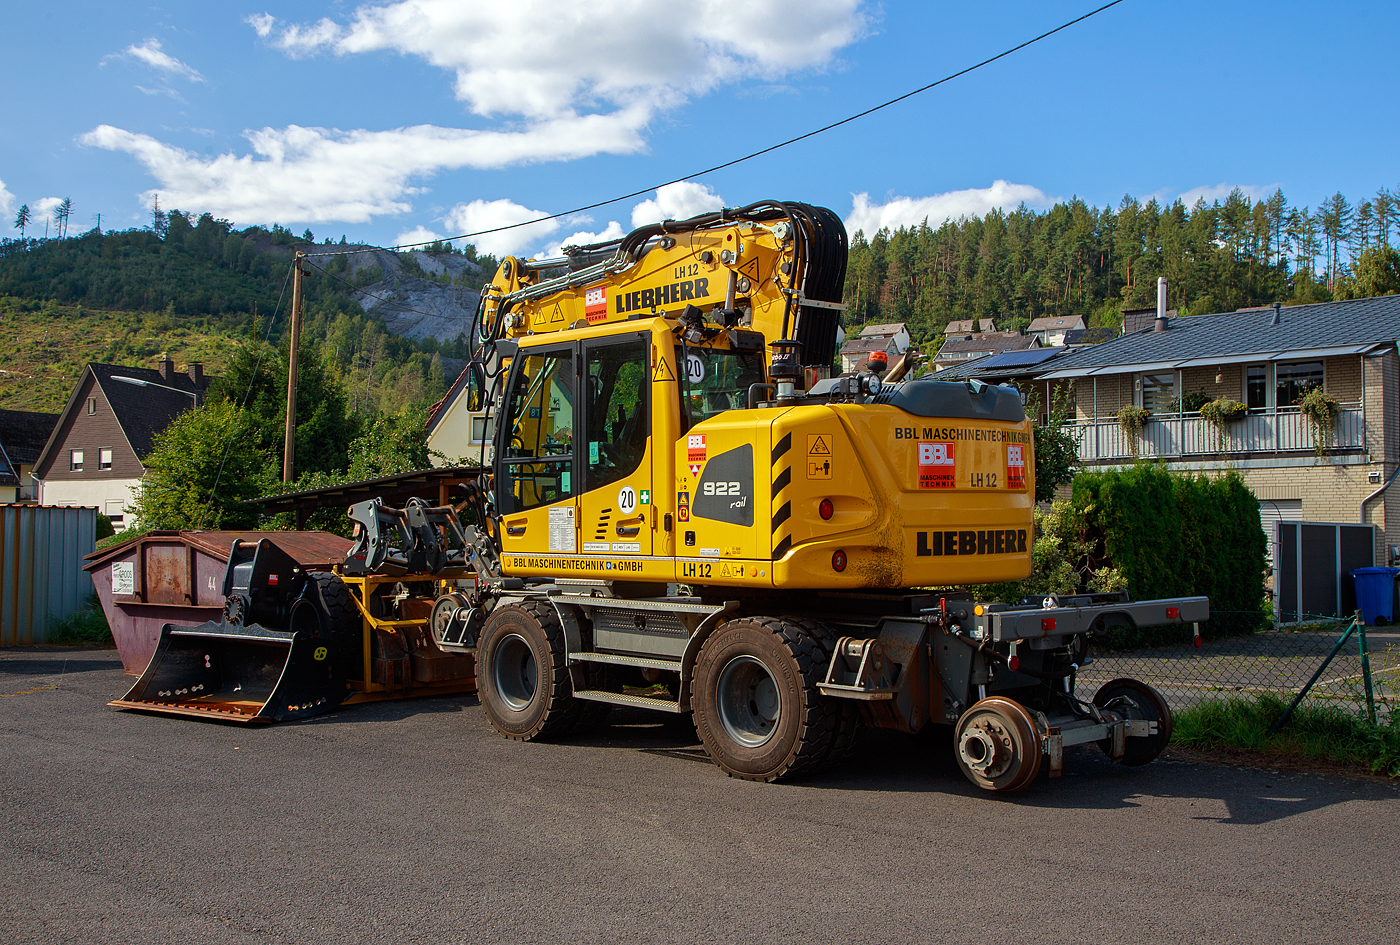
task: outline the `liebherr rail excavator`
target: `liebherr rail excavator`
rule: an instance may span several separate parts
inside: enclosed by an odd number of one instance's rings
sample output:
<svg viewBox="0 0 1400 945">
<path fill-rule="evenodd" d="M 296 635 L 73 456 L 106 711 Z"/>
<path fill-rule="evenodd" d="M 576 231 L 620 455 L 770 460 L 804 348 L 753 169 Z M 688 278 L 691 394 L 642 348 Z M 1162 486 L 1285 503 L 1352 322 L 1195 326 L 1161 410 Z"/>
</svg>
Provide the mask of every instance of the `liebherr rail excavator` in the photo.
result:
<svg viewBox="0 0 1400 945">
<path fill-rule="evenodd" d="M 466 405 L 495 425 L 491 468 L 468 491 L 464 529 L 451 508 L 386 509 L 374 501 L 352 508 L 358 541 L 338 573 L 364 622 L 306 624 L 311 653 L 352 654 L 320 706 L 281 714 L 288 719 L 324 710 L 375 675 L 367 635 L 388 587 L 435 588 L 420 621 L 434 655 L 472 656 L 480 702 L 499 734 L 521 740 L 557 737 L 600 722 L 612 704 L 689 714 L 711 759 L 733 777 L 769 781 L 810 773 L 844 756 L 861 724 L 916 732 L 929 725 L 952 726 L 957 762 L 971 782 L 991 790 L 1016 791 L 1033 781 L 1044 763 L 1058 776 L 1064 746 L 1096 742 L 1117 762 L 1143 765 L 1170 739 L 1171 713 L 1158 692 L 1134 679 L 1114 679 L 1086 701 L 1074 689 L 1093 632 L 1110 627 L 1201 622 L 1210 614 L 1204 597 L 1131 603 L 1124 595 L 1090 595 L 1004 605 L 937 588 L 1020 580 L 1032 571 L 1035 444 L 1020 394 L 1010 387 L 919 379 L 891 382 L 869 372 L 833 377 L 847 255 L 844 226 L 831 211 L 797 203 L 765 202 L 639 228 L 618 241 L 566 249 L 563 259 L 503 259 L 477 314 L 478 356 L 467 369 Z M 222 641 L 278 631 L 227 617 L 216 629 Z M 161 710 L 191 697 L 140 695 L 123 703 Z M 304 656 L 287 662 L 285 673 L 330 672 Z M 165 693 L 186 687 L 165 676 Z"/>
</svg>

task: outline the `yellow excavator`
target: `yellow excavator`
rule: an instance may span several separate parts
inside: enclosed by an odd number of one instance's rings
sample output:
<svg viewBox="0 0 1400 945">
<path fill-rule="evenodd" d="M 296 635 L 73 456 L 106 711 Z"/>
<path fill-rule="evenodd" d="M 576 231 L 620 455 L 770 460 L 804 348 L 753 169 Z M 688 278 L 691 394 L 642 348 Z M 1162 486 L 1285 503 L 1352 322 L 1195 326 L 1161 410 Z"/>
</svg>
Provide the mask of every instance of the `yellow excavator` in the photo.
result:
<svg viewBox="0 0 1400 945">
<path fill-rule="evenodd" d="M 847 254 L 845 227 L 831 211 L 798 203 L 764 202 L 639 228 L 618 241 L 576 247 L 553 259 L 505 258 L 483 295 L 464 395 L 494 430 L 492 468 L 467 490 L 465 529 L 436 509 L 439 553 L 469 564 L 470 579 L 442 580 L 427 623 L 436 651 L 474 656 L 476 684 L 485 715 L 502 736 L 524 740 L 557 737 L 601 722 L 612 704 L 691 715 L 710 758 L 732 776 L 767 781 L 808 774 L 846 755 L 861 724 L 916 732 L 931 724 L 953 727 L 956 759 L 969 780 L 990 790 L 1019 791 L 1045 767 L 1058 776 L 1064 746 L 1096 742 L 1117 762 L 1140 765 L 1154 759 L 1170 738 L 1171 714 L 1160 694 L 1135 679 L 1113 680 L 1085 702 L 1074 690 L 1092 633 L 1109 627 L 1201 622 L 1210 614 L 1205 598 L 1134 602 L 1119 594 L 1001 604 L 946 589 L 1028 577 L 1034 533 L 1034 438 L 1019 392 L 1009 387 L 918 378 L 892 383 L 869 371 L 834 376 Z M 358 542 L 342 571 L 346 581 L 373 570 L 389 515 L 361 509 Z"/>
</svg>

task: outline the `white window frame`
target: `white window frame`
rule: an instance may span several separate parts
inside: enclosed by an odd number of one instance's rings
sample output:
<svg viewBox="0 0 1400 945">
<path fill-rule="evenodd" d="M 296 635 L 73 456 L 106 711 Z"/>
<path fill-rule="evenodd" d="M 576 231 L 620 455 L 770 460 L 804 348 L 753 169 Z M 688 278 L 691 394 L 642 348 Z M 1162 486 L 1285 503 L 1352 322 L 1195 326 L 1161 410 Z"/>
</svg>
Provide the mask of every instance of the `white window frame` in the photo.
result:
<svg viewBox="0 0 1400 945">
<path fill-rule="evenodd" d="M 99 470 L 110 470 L 112 467 L 114 451 L 110 448 L 101 448 L 99 451 Z"/>
<path fill-rule="evenodd" d="M 74 449 L 70 451 L 70 471 L 84 471 L 84 450 L 78 449 Z"/>
</svg>

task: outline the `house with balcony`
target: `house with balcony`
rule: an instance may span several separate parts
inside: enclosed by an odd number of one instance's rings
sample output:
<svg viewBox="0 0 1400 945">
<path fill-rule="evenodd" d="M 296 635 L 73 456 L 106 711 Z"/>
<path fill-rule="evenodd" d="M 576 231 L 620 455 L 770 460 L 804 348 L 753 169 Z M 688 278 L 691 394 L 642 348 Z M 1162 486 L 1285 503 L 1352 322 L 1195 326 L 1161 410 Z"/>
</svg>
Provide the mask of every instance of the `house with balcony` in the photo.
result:
<svg viewBox="0 0 1400 945">
<path fill-rule="evenodd" d="M 1173 469 L 1211 473 L 1237 470 L 1259 499 L 1267 534 L 1274 520 L 1373 524 L 1376 528 L 1375 561 L 1387 562 L 1389 546 L 1400 545 L 1400 339 L 1400 295 L 1377 298 L 1169 318 L 1113 340 L 1046 358 L 984 358 L 938 374 L 939 379 L 977 378 L 1032 390 L 1042 403 L 1056 392 L 1072 406 L 1080 459 L 1086 468 L 1123 465 L 1139 459 L 1161 461 Z M 1337 402 L 1335 416 L 1325 426 L 1312 423 L 1301 405 L 1305 395 L 1319 388 Z M 1220 427 L 1201 416 L 1199 403 L 1232 399 L 1245 407 Z M 1139 429 L 1119 418 L 1125 406 L 1147 411 Z"/>
</svg>

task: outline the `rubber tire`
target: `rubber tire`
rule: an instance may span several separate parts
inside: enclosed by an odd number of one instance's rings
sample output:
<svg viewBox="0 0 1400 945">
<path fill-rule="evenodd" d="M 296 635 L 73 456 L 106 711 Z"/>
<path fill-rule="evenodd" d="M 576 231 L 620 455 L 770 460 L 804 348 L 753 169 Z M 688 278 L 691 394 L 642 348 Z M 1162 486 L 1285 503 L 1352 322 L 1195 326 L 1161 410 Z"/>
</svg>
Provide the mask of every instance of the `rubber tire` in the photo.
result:
<svg viewBox="0 0 1400 945">
<path fill-rule="evenodd" d="M 704 642 L 697 659 L 693 679 L 693 717 L 698 734 L 711 759 L 732 777 L 769 782 L 813 772 L 828 760 L 836 743 L 841 711 L 816 689 L 827 669 L 828 655 L 820 641 L 821 631 L 814 621 L 747 616 L 726 623 Z M 726 666 L 742 656 L 759 661 L 774 681 L 778 702 L 778 717 L 771 736 L 758 747 L 744 746 L 725 730 L 718 704 L 720 678 Z"/>
<path fill-rule="evenodd" d="M 843 764 L 853 753 L 859 742 L 860 733 L 863 728 L 859 704 L 855 700 L 823 697 L 836 714 L 836 730 L 829 753 L 814 770 L 823 770 Z M 823 624 L 808 620 L 801 623 L 815 630 L 825 651 L 825 663 L 823 669 L 823 678 L 838 639 L 837 635 Z"/>
<path fill-rule="evenodd" d="M 490 724 L 504 737 L 522 741 L 560 737 L 569 733 L 578 721 L 584 703 L 572 697 L 572 687 L 567 666 L 564 630 L 556 612 L 547 604 L 531 601 L 495 607 L 483 628 L 477 650 L 477 674 L 478 696 Z M 500 644 L 512 635 L 519 636 L 528 646 L 536 668 L 535 692 L 524 709 L 512 709 L 496 687 L 496 662 L 500 657 Z"/>
<path fill-rule="evenodd" d="M 310 571 L 308 576 L 314 585 L 314 596 L 325 619 L 324 630 L 334 644 L 337 657 L 341 662 L 342 678 L 360 678 L 362 669 L 363 635 L 364 631 L 362 615 L 349 588 L 337 574 L 324 571 Z"/>
<path fill-rule="evenodd" d="M 1127 717 L 1158 722 L 1158 734 L 1152 738 L 1134 737 L 1124 739 L 1124 756 L 1117 762 L 1127 766 L 1140 766 L 1152 762 L 1170 742 L 1173 726 L 1170 708 L 1160 694 L 1149 685 L 1133 678 L 1118 678 L 1105 683 L 1094 696 L 1093 705 L 1121 713 L 1125 710 L 1130 713 Z M 1111 740 L 1103 740 L 1098 744 L 1111 758 Z M 1131 707 L 1124 704 L 1124 698 L 1131 703 Z"/>
<path fill-rule="evenodd" d="M 1032 783 L 1040 771 L 1043 752 L 1034 721 L 1026 710 L 1019 703 L 1005 697 L 991 696 L 977 702 L 965 712 L 956 725 L 953 748 L 955 758 L 964 775 L 977 787 L 1001 793 L 1016 793 Z M 1001 733 L 1002 749 L 1010 754 L 1008 766 L 1001 774 L 989 777 L 972 766 L 964 756 L 962 746 L 966 732 L 978 722 L 992 724 Z"/>
</svg>

